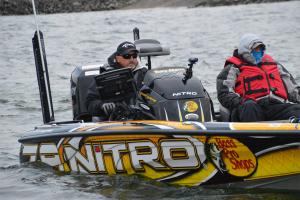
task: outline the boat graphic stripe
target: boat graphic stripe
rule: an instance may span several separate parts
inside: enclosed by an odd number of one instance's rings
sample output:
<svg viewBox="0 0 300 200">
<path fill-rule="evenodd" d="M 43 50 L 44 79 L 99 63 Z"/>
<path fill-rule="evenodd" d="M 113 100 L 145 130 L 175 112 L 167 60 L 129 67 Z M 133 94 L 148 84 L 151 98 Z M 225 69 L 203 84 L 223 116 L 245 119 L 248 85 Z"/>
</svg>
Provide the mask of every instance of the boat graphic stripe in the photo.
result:
<svg viewBox="0 0 300 200">
<path fill-rule="evenodd" d="M 183 120 L 181 111 L 180 106 L 178 101 L 177 100 L 178 113 L 179 117 L 179 121 L 182 122 Z"/>
<path fill-rule="evenodd" d="M 266 149 L 263 150 L 256 153 L 255 154 L 256 156 L 260 156 L 269 152 L 276 151 L 280 149 L 282 149 L 292 147 L 299 147 L 300 149 L 300 143 L 289 143 L 291 144 L 286 144 L 278 146 L 273 147 Z"/>
</svg>

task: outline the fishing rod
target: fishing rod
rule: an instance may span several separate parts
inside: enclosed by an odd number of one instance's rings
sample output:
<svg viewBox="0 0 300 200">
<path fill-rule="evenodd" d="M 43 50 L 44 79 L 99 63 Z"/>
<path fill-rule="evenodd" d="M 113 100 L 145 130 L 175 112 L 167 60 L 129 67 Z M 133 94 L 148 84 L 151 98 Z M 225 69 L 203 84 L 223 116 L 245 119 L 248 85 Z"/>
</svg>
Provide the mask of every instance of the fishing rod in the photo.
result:
<svg viewBox="0 0 300 200">
<path fill-rule="evenodd" d="M 35 60 L 36 69 L 39 88 L 40 98 L 41 102 L 42 112 L 44 124 L 48 123 L 52 121 L 55 121 L 52 100 L 49 76 L 46 58 L 44 42 L 43 35 L 41 31 L 39 29 L 37 16 L 35 2 L 36 1 L 32 0 L 33 13 L 34 15 L 36 27 L 36 31 L 32 40 L 33 44 L 33 48 Z"/>
</svg>

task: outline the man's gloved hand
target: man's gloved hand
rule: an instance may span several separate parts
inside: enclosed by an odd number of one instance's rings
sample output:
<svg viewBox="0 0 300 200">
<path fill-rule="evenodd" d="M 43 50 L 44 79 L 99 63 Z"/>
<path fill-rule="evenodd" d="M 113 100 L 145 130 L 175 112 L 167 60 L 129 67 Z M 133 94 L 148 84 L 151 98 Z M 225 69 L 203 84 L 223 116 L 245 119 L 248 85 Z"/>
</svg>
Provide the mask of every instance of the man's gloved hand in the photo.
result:
<svg viewBox="0 0 300 200">
<path fill-rule="evenodd" d="M 106 115 L 110 115 L 111 112 L 114 111 L 115 107 L 116 107 L 115 103 L 111 102 L 107 102 L 109 103 L 105 103 L 102 105 L 102 109 Z"/>
</svg>

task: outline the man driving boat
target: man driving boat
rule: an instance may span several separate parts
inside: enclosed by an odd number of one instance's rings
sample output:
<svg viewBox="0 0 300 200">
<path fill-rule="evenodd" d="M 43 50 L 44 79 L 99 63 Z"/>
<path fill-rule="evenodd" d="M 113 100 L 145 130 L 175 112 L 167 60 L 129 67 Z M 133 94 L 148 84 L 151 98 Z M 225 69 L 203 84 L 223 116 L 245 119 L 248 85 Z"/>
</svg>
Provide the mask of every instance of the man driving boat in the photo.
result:
<svg viewBox="0 0 300 200">
<path fill-rule="evenodd" d="M 132 70 L 138 90 L 142 85 L 143 78 L 147 70 L 146 68 L 139 66 L 138 55 L 139 52 L 134 44 L 130 42 L 126 41 L 118 45 L 117 49 L 108 59 L 108 64 L 101 69 L 101 71 L 107 71 L 117 69 L 125 68 L 129 68 Z M 96 89 L 96 83 L 94 79 L 89 88 L 87 96 L 86 106 L 90 115 L 100 117 L 100 121 L 107 120 L 116 107 L 115 102 L 103 102 L 100 97 L 98 92 Z"/>
<path fill-rule="evenodd" d="M 226 60 L 224 69 L 220 73 L 217 78 L 217 91 L 218 99 L 222 106 L 223 106 L 231 111 L 230 121 L 253 122 L 258 121 L 281 120 L 289 119 L 291 116 L 300 117 L 300 96 L 299 94 L 300 88 L 296 83 L 292 76 L 281 64 L 277 62 L 269 55 L 265 53 L 266 47 L 263 41 L 256 34 L 245 34 L 241 39 L 238 48 L 234 52 L 233 56 Z"/>
</svg>

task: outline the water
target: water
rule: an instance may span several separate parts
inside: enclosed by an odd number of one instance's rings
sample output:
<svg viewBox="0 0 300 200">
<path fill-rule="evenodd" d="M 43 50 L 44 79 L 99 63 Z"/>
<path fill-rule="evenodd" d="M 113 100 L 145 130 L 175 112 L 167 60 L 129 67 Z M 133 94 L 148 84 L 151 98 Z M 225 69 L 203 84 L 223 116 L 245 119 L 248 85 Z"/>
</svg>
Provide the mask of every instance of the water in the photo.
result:
<svg viewBox="0 0 300 200">
<path fill-rule="evenodd" d="M 133 10 L 45 15 L 39 17 L 40 27 L 44 33 L 56 121 L 70 120 L 72 116 L 69 86 L 69 78 L 74 66 L 106 62 L 106 57 L 113 52 L 118 44 L 125 40 L 132 40 L 132 28 L 139 27 L 141 34 L 141 38 L 155 38 L 171 48 L 172 55 L 168 57 L 161 57 L 153 61 L 153 66 L 186 66 L 188 57 L 198 57 L 200 61 L 195 68 L 195 73 L 203 82 L 213 99 L 216 99 L 215 78 L 222 68 L 226 57 L 230 56 L 240 37 L 245 33 L 251 32 L 259 34 L 264 38 L 267 45 L 267 51 L 288 69 L 300 84 L 300 73 L 298 69 L 300 61 L 300 1 L 280 3 L 244 5 L 228 7 L 204 8 L 189 9 L 185 8 L 164 8 L 141 10 Z M 111 177 L 76 175 L 63 175 L 41 166 L 19 166 L 19 144 L 17 140 L 25 132 L 42 123 L 41 111 L 33 57 L 31 41 L 35 28 L 33 16 L 0 16 L 0 124 L 0 195 L 1 199 L 139 199 L 297 199 L 300 194 L 296 192 L 267 190 L 239 190 L 176 187 L 134 177 L 125 177 L 121 176 Z"/>
</svg>

